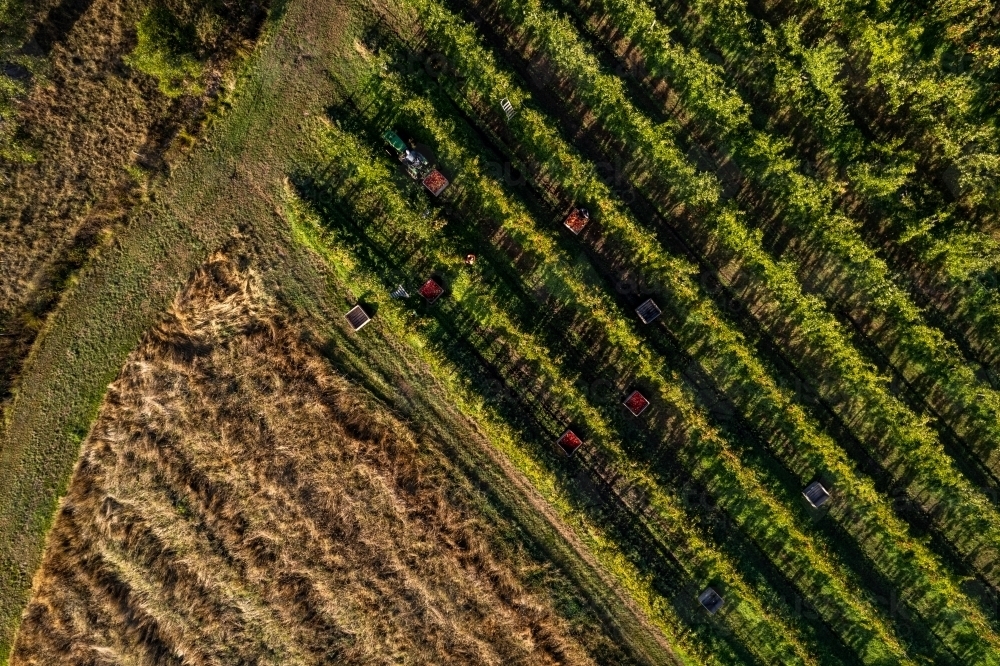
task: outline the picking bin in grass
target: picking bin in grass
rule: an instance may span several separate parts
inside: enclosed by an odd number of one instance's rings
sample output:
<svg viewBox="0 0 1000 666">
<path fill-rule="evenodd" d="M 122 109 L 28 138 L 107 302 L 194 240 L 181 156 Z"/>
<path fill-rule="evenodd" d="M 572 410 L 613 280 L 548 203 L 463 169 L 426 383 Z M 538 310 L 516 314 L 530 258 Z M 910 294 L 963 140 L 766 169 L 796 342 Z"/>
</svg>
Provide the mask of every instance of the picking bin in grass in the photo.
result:
<svg viewBox="0 0 1000 666">
<path fill-rule="evenodd" d="M 820 482 L 816 481 L 808 485 L 802 493 L 813 508 L 819 508 L 829 501 L 831 495 Z"/>
<path fill-rule="evenodd" d="M 637 390 L 634 390 L 626 399 L 623 404 L 634 416 L 638 416 L 650 406 L 650 401 Z"/>
<path fill-rule="evenodd" d="M 571 429 L 567 429 L 559 438 L 556 443 L 567 456 L 571 456 L 584 442 Z"/>
<path fill-rule="evenodd" d="M 347 319 L 354 331 L 358 331 L 370 322 L 372 320 L 360 305 L 357 305 L 346 314 Z"/>
<path fill-rule="evenodd" d="M 444 292 L 444 288 L 433 278 L 429 278 L 419 290 L 420 295 L 423 296 L 428 303 L 434 303 Z"/>
<path fill-rule="evenodd" d="M 724 600 L 720 594 L 711 587 L 707 587 L 699 596 L 698 599 L 702 606 L 712 615 L 716 614 L 724 605 Z"/>
<path fill-rule="evenodd" d="M 661 315 L 662 311 L 652 299 L 650 298 L 639 306 L 636 311 L 641 321 L 646 324 L 650 323 Z"/>
</svg>

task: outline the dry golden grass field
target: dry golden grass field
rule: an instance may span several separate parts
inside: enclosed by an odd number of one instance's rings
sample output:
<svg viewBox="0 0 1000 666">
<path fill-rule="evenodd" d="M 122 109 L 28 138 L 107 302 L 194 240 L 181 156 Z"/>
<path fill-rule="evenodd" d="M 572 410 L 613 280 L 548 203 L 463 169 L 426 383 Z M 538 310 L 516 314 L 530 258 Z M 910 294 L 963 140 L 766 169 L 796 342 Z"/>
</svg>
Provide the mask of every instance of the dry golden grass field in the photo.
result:
<svg viewBox="0 0 1000 666">
<path fill-rule="evenodd" d="M 351 384 L 273 310 L 255 276 L 216 256 L 178 296 L 165 322 L 148 335 L 109 390 L 59 512 L 15 648 L 12 664 L 210 664 L 215 663 L 336 664 L 419 663 L 448 664 L 583 664 L 592 662 L 546 597 L 526 590 L 523 581 L 545 573 L 514 544 L 502 546 L 497 529 L 478 512 L 477 502 L 431 437 L 420 436 Z"/>
</svg>

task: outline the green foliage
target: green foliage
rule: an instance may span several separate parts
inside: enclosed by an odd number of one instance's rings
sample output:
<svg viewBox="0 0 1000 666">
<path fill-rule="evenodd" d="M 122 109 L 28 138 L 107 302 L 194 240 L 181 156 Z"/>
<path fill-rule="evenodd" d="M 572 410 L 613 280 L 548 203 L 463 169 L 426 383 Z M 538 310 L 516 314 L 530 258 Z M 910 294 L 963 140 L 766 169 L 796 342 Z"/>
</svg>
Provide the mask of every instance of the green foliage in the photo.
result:
<svg viewBox="0 0 1000 666">
<path fill-rule="evenodd" d="M 777 29 L 765 28 L 765 44 L 761 52 L 766 53 L 774 70 L 773 84 L 778 98 L 813 121 L 813 126 L 828 147 L 843 159 L 850 159 L 860 151 L 864 140 L 853 128 L 844 95 L 844 84 L 840 76 L 846 54 L 833 40 L 826 40 L 810 48 L 803 43 L 802 28 L 798 21 L 790 19 Z"/>
<path fill-rule="evenodd" d="M 622 254 L 632 257 L 636 268 L 667 291 L 671 303 L 681 312 L 688 310 L 689 332 L 684 325 L 673 329 L 699 348 L 699 356 L 723 386 L 743 384 L 733 395 L 756 421 L 782 423 L 770 437 L 775 442 L 787 438 L 796 442 L 793 448 L 814 447 L 811 454 L 824 458 L 828 470 L 838 469 L 838 486 L 852 493 L 852 506 L 865 514 L 851 513 L 843 515 L 845 530 L 854 531 L 860 522 L 869 526 L 880 523 L 881 542 L 872 555 L 891 577 L 902 573 L 901 562 L 908 572 L 899 584 L 908 587 L 910 601 L 923 612 L 934 613 L 943 599 L 962 596 L 953 577 L 940 577 L 940 564 L 925 550 L 913 551 L 914 544 L 907 531 L 870 484 L 847 467 L 835 443 L 816 431 L 807 418 L 767 379 L 767 371 L 753 360 L 754 352 L 743 348 L 740 334 L 729 330 L 707 302 L 698 303 L 693 284 L 683 285 L 684 268 L 666 263 L 655 239 L 636 233 L 636 224 L 616 210 L 599 180 L 571 150 L 558 147 L 559 138 L 547 126 L 549 122 L 535 111 L 525 93 L 478 51 L 469 29 L 463 30 L 438 7 L 422 3 L 428 35 L 464 76 L 462 89 L 471 116 L 491 114 L 493 96 L 507 95 L 520 110 L 507 127 L 522 138 L 521 145 L 538 154 L 536 165 L 547 165 L 543 171 L 560 180 L 575 198 L 598 212 L 605 243 L 623 244 Z M 955 625 L 952 613 L 939 623 L 948 628 L 957 644 L 971 645 L 979 631 L 969 624 Z M 641 357 L 643 343 L 618 334 L 608 336 Z M 543 250 L 548 243 L 536 237 L 522 237 L 509 230 L 522 246 Z M 592 295 L 582 309 L 588 319 L 603 319 Z M 452 126 L 433 135 L 438 146 L 454 141 Z M 426 113 L 410 120 L 410 126 L 433 127 L 436 121 Z M 911 577 L 914 564 L 921 561 L 923 578 L 919 584 Z M 539 263 L 551 267 L 559 264 L 546 250 Z M 782 273 L 785 280 L 794 280 L 794 272 L 787 265 Z M 984 620 L 974 612 L 968 618 L 981 627 Z M 399 102 L 407 109 L 417 108 L 417 102 Z M 467 163 L 461 170 L 462 177 L 475 168 Z M 378 98 L 393 98 L 380 87 Z M 869 542 L 870 536 L 859 535 L 860 542 Z M 640 371 L 644 381 L 657 382 Z M 591 295 L 595 286 L 580 291 Z M 506 213 L 501 219 L 518 219 Z M 785 464 L 799 466 L 793 459 Z M 637 360 L 631 367 L 643 367 Z M 535 172 L 530 166 L 522 172 Z M 662 377 L 662 371 L 649 374 Z M 573 293 L 561 288 L 558 293 Z"/>
<path fill-rule="evenodd" d="M 13 47 L 19 46 L 25 32 L 27 17 L 25 3 L 21 0 L 0 0 L 0 56 L 6 56 Z"/>
<path fill-rule="evenodd" d="M 940 496 L 950 513 L 937 523 L 957 543 L 973 537 L 984 548 L 991 540 L 979 538 L 985 528 L 997 534 L 998 517 L 985 498 L 961 478 L 920 415 L 911 413 L 885 390 L 886 382 L 862 357 L 820 299 L 804 294 L 796 279 L 793 262 L 775 263 L 761 245 L 760 236 L 744 228 L 740 216 L 730 209 L 714 210 L 702 208 L 702 216 L 715 225 L 714 240 L 727 248 L 745 270 L 750 270 L 780 305 L 783 321 L 794 321 L 814 352 L 794 355 L 803 368 L 810 368 L 819 376 L 834 374 L 842 385 L 823 390 L 849 421 L 856 407 L 851 401 L 862 400 L 876 430 L 861 425 L 861 437 L 872 442 L 882 439 L 888 427 L 896 444 L 872 454 L 881 457 L 889 456 L 920 471 L 921 487 Z M 610 100 L 614 86 L 598 86 L 601 76 L 592 59 L 574 43 L 573 33 L 558 19 L 527 0 L 502 2 L 510 25 L 517 25 L 528 33 L 526 41 L 540 45 L 574 85 L 574 92 L 590 103 L 589 91 L 596 95 L 589 107 L 606 129 L 637 157 L 645 157 L 670 177 L 657 183 L 668 183 L 672 190 L 692 196 L 698 189 L 676 182 L 686 171 L 672 162 L 673 141 L 669 136 L 669 124 L 653 128 L 633 110 L 625 96 Z M 726 128 L 727 138 L 742 130 L 744 144 L 776 191 L 783 190 L 782 180 L 800 191 L 791 202 L 804 221 L 824 212 L 833 196 L 795 171 L 785 155 L 790 145 L 744 127 Z M 656 50 L 669 48 L 670 41 L 649 28 L 648 16 L 633 12 L 639 3 L 615 3 L 632 21 L 618 25 L 622 34 L 635 35 L 649 64 L 666 72 L 672 60 Z M 947 353 L 946 341 L 937 332 L 925 327 L 913 330 L 910 352 L 923 363 Z M 832 247 L 872 256 L 870 251 L 850 237 L 854 229 L 842 216 L 832 215 L 828 221 Z M 950 626 L 955 646 L 975 643 L 983 619 L 958 627 L 943 615 L 941 626 Z M 932 609 L 947 595 L 939 585 L 955 587 L 955 582 L 928 583 L 922 603 Z M 877 294 L 881 305 L 908 317 L 913 307 L 897 309 L 888 294 Z M 697 98 L 707 105 L 696 110 L 711 110 L 711 101 L 726 97 L 703 90 Z M 494 89 L 523 104 L 524 97 L 508 85 Z M 689 81 L 697 77 L 689 63 L 676 68 Z M 485 69 L 479 62 L 462 71 L 466 76 Z M 956 392 L 976 384 L 957 377 Z M 648 254 L 634 248 L 632 255 L 640 265 Z M 732 117 L 735 106 L 730 104 L 716 118 Z M 459 53 L 449 52 L 450 58 L 468 57 L 468 46 Z M 933 576 L 938 566 L 929 561 L 926 571 Z M 538 145 L 540 133 L 536 130 L 530 140 Z M 909 541 L 904 532 L 898 532 L 901 544 Z M 946 379 L 955 372 L 953 368 L 940 374 Z M 526 120 L 532 115 L 524 110 L 518 117 Z M 764 409 L 762 419 L 775 412 Z M 909 557 L 899 552 L 900 562 Z M 887 570 L 898 571 L 892 563 Z M 517 117 L 509 124 L 518 126 Z M 491 89 L 484 86 L 478 94 Z M 827 449 L 835 456 L 835 447 Z"/>
<path fill-rule="evenodd" d="M 125 60 L 127 64 L 156 79 L 160 91 L 169 97 L 176 97 L 186 94 L 194 94 L 200 89 L 203 66 L 195 56 L 198 46 L 199 29 L 194 25 L 181 23 L 169 9 L 159 6 L 145 11 L 137 26 L 138 43 L 135 49 Z M 207 34 L 206 28 L 202 27 L 199 32 Z"/>
<path fill-rule="evenodd" d="M 204 7 L 198 14 L 195 21 L 194 30 L 199 44 L 206 48 L 211 49 L 219 42 L 220 38 L 224 36 L 226 28 L 224 21 L 219 15 Z"/>
<path fill-rule="evenodd" d="M 802 261 L 812 260 L 819 252 L 847 287 L 835 297 L 845 311 L 863 309 L 880 321 L 882 346 L 909 380 L 931 385 L 934 403 L 947 405 L 949 425 L 964 437 L 982 462 L 992 464 L 992 451 L 1000 436 L 1000 393 L 980 380 L 973 365 L 965 360 L 955 345 L 929 325 L 884 258 L 862 238 L 858 223 L 837 205 L 844 186 L 835 180 L 807 176 L 789 138 L 753 128 L 748 105 L 736 105 L 737 92 L 721 78 L 710 76 L 714 69 L 690 51 L 683 61 L 674 55 L 680 49 L 663 28 L 648 28 L 640 9 L 645 3 L 629 0 L 603 0 L 611 20 L 640 49 L 651 68 L 671 82 L 690 112 L 724 141 L 741 166 L 776 201 L 784 222 L 803 242 Z M 833 371 L 832 359 L 861 356 L 831 314 L 808 303 L 795 276 L 771 269 L 772 261 L 763 247 L 731 243 L 727 238 L 748 238 L 736 223 L 718 227 L 721 242 L 747 267 L 756 267 L 763 282 L 794 321 L 798 321 L 826 357 L 810 362 L 817 378 Z M 858 179 L 854 186 L 876 201 L 894 197 L 916 171 L 915 151 L 901 150 L 899 140 L 867 146 L 867 161 L 850 165 L 847 172 Z M 973 266 L 963 246 L 992 247 L 989 238 L 954 235 L 954 245 L 937 242 L 925 251 L 954 252 L 956 257 L 937 262 L 948 269 L 947 277 L 959 280 L 960 270 Z M 915 428 L 899 430 L 908 438 L 922 430 L 921 439 L 929 444 L 937 438 L 918 413 L 880 390 L 866 393 L 891 414 L 906 414 Z M 804 78 L 818 85 L 831 78 L 836 57 L 816 57 L 817 46 L 806 59 Z M 859 360 L 838 364 L 837 373 L 860 380 L 857 369 L 865 365 Z M 785 29 L 783 37 L 803 53 L 797 30 Z M 648 155 L 664 149 L 647 138 L 637 152 Z M 869 387 L 874 388 L 889 378 L 874 380 L 874 372 Z M 984 271 L 994 263 L 987 259 L 977 266 Z M 705 221 L 736 219 L 707 215 Z M 741 25 L 746 21 L 726 20 L 725 25 Z M 841 94 L 826 85 L 828 97 Z M 872 432 L 863 436 L 875 441 L 879 436 Z M 978 158 L 988 164 L 988 153 Z"/>
<path fill-rule="evenodd" d="M 903 149 L 901 141 L 897 140 L 885 145 L 873 145 L 874 156 L 867 160 L 859 160 L 848 168 L 848 175 L 852 184 L 862 196 L 875 201 L 883 201 L 897 195 L 908 184 L 916 169 L 917 156 L 914 152 Z"/>
<path fill-rule="evenodd" d="M 996 220 L 998 169 L 995 156 L 1000 153 L 998 134 L 990 110 L 997 94 L 994 62 L 1000 60 L 989 2 L 938 0 L 936 16 L 926 13 L 915 21 L 893 22 L 887 14 L 876 18 L 863 3 L 801 1 L 793 4 L 792 13 L 825 17 L 822 25 L 813 24 L 807 39 L 795 18 L 785 20 L 781 28 L 771 27 L 742 0 L 721 3 L 699 0 L 694 4 L 699 18 L 696 31 L 688 25 L 690 39 L 712 43 L 724 53 L 728 67 L 789 116 L 781 129 L 798 134 L 802 131 L 801 119 L 809 120 L 808 142 L 817 141 L 817 157 L 825 161 L 831 157 L 849 178 L 846 186 L 868 201 L 867 214 L 880 217 L 876 244 L 906 235 L 919 220 L 956 208 L 947 200 L 955 196 L 963 217 L 978 217 L 984 237 Z M 947 297 L 931 304 L 955 322 L 956 330 L 971 329 L 968 341 L 981 355 L 1000 359 L 1000 338 L 994 335 L 997 321 L 987 314 L 1000 307 L 1000 296 L 974 284 L 951 280 Z M 926 244 L 910 246 L 927 282 L 950 280 L 947 274 L 928 275 L 941 265 L 938 254 L 949 251 L 946 227 L 939 227 L 940 235 Z M 816 49 L 843 53 L 839 77 L 812 77 L 816 58 L 808 54 Z M 901 140 L 906 137 L 899 162 L 880 157 L 881 147 Z M 921 44 L 930 39 L 934 53 L 920 59 Z M 910 153 L 922 167 L 905 175 Z M 823 57 L 826 72 L 833 73 L 834 59 Z M 931 28 L 935 21 L 944 34 L 936 38 Z M 963 64 L 968 56 L 976 63 L 971 71 Z M 671 6 L 662 0 L 655 0 L 662 9 Z M 900 196 L 886 194 L 893 185 Z M 961 47 L 949 47 L 945 40 L 952 40 Z M 944 57 L 956 49 L 956 57 Z M 760 30 L 765 40 L 755 38 Z"/>
</svg>

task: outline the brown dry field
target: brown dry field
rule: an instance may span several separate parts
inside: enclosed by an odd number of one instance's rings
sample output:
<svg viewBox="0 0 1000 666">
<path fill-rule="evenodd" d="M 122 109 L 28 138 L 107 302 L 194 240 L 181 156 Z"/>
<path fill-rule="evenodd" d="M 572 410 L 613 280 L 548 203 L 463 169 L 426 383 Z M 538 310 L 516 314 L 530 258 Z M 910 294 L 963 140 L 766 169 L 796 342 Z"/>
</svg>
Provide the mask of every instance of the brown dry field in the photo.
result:
<svg viewBox="0 0 1000 666">
<path fill-rule="evenodd" d="M 429 438 L 416 437 L 407 426 L 350 383 L 277 314 L 253 276 L 217 255 L 178 296 L 166 320 L 147 336 L 110 389 L 60 509 L 10 663 L 50 664 L 388 663 L 583 664 L 591 661 L 546 599 L 527 591 L 521 581 L 539 566 L 513 547 L 502 548 L 495 528 L 477 512 L 474 498 Z"/>
</svg>

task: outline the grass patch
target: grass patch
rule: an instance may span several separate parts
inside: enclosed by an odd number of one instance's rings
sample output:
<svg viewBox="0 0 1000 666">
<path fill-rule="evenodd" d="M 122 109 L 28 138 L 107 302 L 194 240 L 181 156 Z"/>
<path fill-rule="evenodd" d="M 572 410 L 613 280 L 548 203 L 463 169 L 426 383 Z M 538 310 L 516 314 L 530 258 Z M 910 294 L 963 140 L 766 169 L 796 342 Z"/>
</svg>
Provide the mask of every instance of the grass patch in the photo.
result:
<svg viewBox="0 0 1000 666">
<path fill-rule="evenodd" d="M 195 56 L 198 44 L 198 35 L 193 25 L 182 24 L 167 7 L 155 7 L 146 11 L 137 25 L 137 45 L 134 51 L 124 59 L 126 63 L 157 80 L 159 89 L 165 96 L 174 97 L 194 93 L 200 89 L 204 68 L 202 64 Z"/>
</svg>

